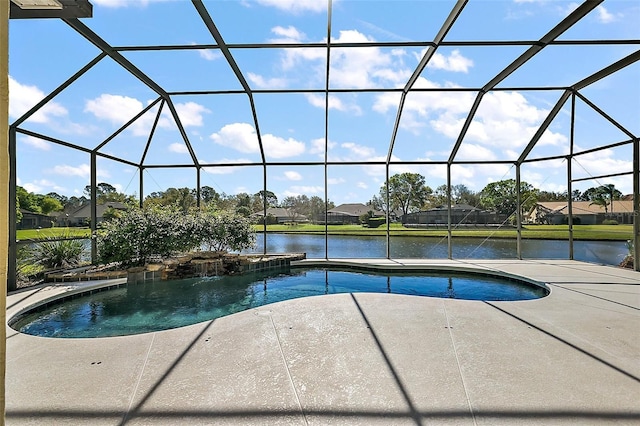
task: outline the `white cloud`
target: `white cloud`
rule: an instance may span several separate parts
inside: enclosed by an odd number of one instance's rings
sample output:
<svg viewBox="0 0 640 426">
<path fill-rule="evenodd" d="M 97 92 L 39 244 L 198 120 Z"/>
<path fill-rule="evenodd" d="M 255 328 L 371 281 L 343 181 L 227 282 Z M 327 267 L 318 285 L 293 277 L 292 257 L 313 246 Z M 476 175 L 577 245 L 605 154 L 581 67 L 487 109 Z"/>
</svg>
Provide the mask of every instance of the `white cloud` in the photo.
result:
<svg viewBox="0 0 640 426">
<path fill-rule="evenodd" d="M 312 140 L 310 144 L 311 145 L 310 152 L 312 154 L 320 154 L 324 155 L 325 149 L 325 142 L 324 138 L 318 138 L 313 140 Z"/>
<path fill-rule="evenodd" d="M 328 178 L 327 180 L 327 184 L 330 185 L 337 185 L 345 183 L 347 181 L 343 178 Z"/>
<path fill-rule="evenodd" d="M 286 191 L 284 191 L 284 196 L 312 195 L 320 194 L 324 194 L 324 187 L 320 186 L 292 186 Z"/>
<path fill-rule="evenodd" d="M 184 143 L 180 143 L 176 142 L 169 145 L 168 150 L 171 152 L 182 154 L 188 154 L 189 152 L 187 147 Z"/>
<path fill-rule="evenodd" d="M 96 118 L 108 121 L 119 126 L 123 125 L 139 113 L 144 107 L 143 103 L 139 100 L 134 98 L 125 96 L 108 94 L 103 94 L 98 97 L 87 101 L 84 110 L 93 114 Z M 187 102 L 185 103 L 175 103 L 175 109 L 177 114 L 184 127 L 203 126 L 203 114 L 210 112 L 207 108 L 194 102 Z M 134 135 L 139 136 L 148 136 L 154 120 L 157 107 L 155 107 L 131 124 L 130 128 Z M 168 108 L 164 107 L 161 118 L 158 123 L 159 128 L 169 129 L 175 128 L 175 122 Z"/>
<path fill-rule="evenodd" d="M 449 56 L 444 56 L 443 54 L 436 52 L 427 65 L 427 68 L 444 70 L 447 71 L 468 73 L 469 70 L 474 64 L 472 60 L 465 57 L 457 49 L 452 51 Z M 425 50 L 419 59 L 423 57 L 426 50 Z"/>
<path fill-rule="evenodd" d="M 607 10 L 604 6 L 601 5 L 596 8 L 597 14 L 597 18 L 598 22 L 605 24 L 611 23 L 616 21 L 622 16 L 619 14 L 613 14 L 608 11 Z"/>
<path fill-rule="evenodd" d="M 484 161 L 495 160 L 496 158 L 495 154 L 487 148 L 477 144 L 467 143 L 462 143 L 456 156 L 456 160 L 465 160 Z"/>
<path fill-rule="evenodd" d="M 258 3 L 267 7 L 273 7 L 291 13 L 296 14 L 308 11 L 316 13 L 326 11 L 327 9 L 327 2 L 320 0 L 254 0 Z"/>
<path fill-rule="evenodd" d="M 596 176 L 609 174 L 613 171 L 620 172 L 631 172 L 633 169 L 633 164 L 631 159 L 620 159 L 616 158 L 613 149 L 606 149 L 575 157 L 574 160 L 578 165 L 574 165 L 572 169 L 575 178 L 579 175 Z M 575 151 L 580 152 L 583 148 L 576 146 Z M 626 179 L 630 182 L 632 179 Z"/>
<path fill-rule="evenodd" d="M 143 104 L 137 99 L 125 96 L 106 94 L 99 95 L 99 97 L 86 101 L 84 111 L 92 113 L 96 118 L 106 120 L 118 125 L 122 125 L 131 119 L 143 109 Z"/>
<path fill-rule="evenodd" d="M 369 159 L 375 156 L 375 149 L 371 147 L 348 142 L 341 144 L 341 147 L 349 151 L 353 155 L 359 159 Z"/>
<path fill-rule="evenodd" d="M 38 180 L 34 180 L 34 181 L 22 184 L 17 183 L 24 188 L 29 192 L 40 194 L 45 194 L 51 192 L 61 192 L 63 193 L 67 191 L 67 189 L 58 185 L 54 182 L 50 181 L 46 179 L 42 179 Z"/>
<path fill-rule="evenodd" d="M 253 126 L 247 123 L 234 123 L 225 126 L 217 133 L 212 134 L 210 137 L 215 143 L 246 153 L 259 153 L 259 147 L 257 135 Z M 283 158 L 296 156 L 302 154 L 305 150 L 305 144 L 292 138 L 285 139 L 271 134 L 263 134 L 262 139 L 265 155 L 272 158 Z"/>
<path fill-rule="evenodd" d="M 329 95 L 328 101 L 328 105 L 330 110 L 332 109 L 344 112 L 352 112 L 358 115 L 362 114 L 362 110 L 358 105 L 354 103 L 348 104 L 344 103 L 338 96 L 334 95 Z M 325 97 L 322 95 L 311 93 L 309 93 L 304 95 L 311 105 L 318 108 L 325 109 Z"/>
<path fill-rule="evenodd" d="M 37 86 L 24 85 L 9 76 L 9 117 L 18 119 L 32 108 L 46 96 Z M 29 120 L 36 123 L 49 123 L 53 121 L 54 117 L 63 117 L 68 115 L 68 110 L 61 105 L 53 101 L 50 101 L 46 104 L 30 117 Z"/>
<path fill-rule="evenodd" d="M 360 181 L 356 183 L 356 187 L 360 188 L 361 189 L 368 189 L 369 186 L 368 186 L 366 182 L 365 182 Z"/>
<path fill-rule="evenodd" d="M 209 49 L 199 49 L 198 52 L 201 58 L 206 59 L 204 60 L 211 61 L 216 60 L 222 58 L 222 54 L 217 50 Z"/>
<path fill-rule="evenodd" d="M 63 165 L 57 165 L 50 169 L 49 168 L 49 172 L 55 174 L 69 177 L 73 176 L 85 178 L 90 178 L 90 166 L 87 164 L 81 164 L 77 166 Z"/>
<path fill-rule="evenodd" d="M 265 134 L 262 138 L 264 146 L 265 154 L 267 157 L 278 158 L 293 157 L 302 154 L 305 150 L 305 144 L 292 138 L 285 139 L 271 134 Z"/>
<path fill-rule="evenodd" d="M 382 77 L 396 74 L 385 72 L 392 68 L 392 55 L 383 53 L 379 47 L 363 47 L 361 48 L 333 48 L 331 58 L 330 84 L 334 87 L 364 88 L 379 87 L 378 79 L 373 77 L 378 72 L 377 76 Z M 374 40 L 354 30 L 340 31 L 340 36 L 332 41 L 339 43 L 343 42 L 360 43 L 374 41 Z"/>
<path fill-rule="evenodd" d="M 193 102 L 187 102 L 185 103 L 176 103 L 175 108 L 178 116 L 181 122 L 184 127 L 199 126 L 203 126 L 203 114 L 211 112 L 209 110 L 200 104 Z"/>
<path fill-rule="evenodd" d="M 478 153 L 489 159 L 488 152 L 496 148 L 516 151 L 528 144 L 542 122 L 547 116 L 550 110 L 537 107 L 519 92 L 490 92 L 483 97 L 480 105 L 465 135 L 465 143 L 479 144 L 485 146 L 487 150 Z M 459 136 L 475 97 L 475 93 L 469 92 L 410 92 L 405 101 L 400 127 L 415 134 L 421 134 L 427 127 L 455 141 Z M 399 103 L 399 94 L 383 94 L 377 97 L 372 109 L 383 114 L 396 111 Z M 547 129 L 537 145 L 561 145 L 567 143 L 567 136 Z M 416 87 L 437 88 L 443 87 L 420 77 L 416 83 Z"/>
<path fill-rule="evenodd" d="M 210 162 L 204 161 L 201 163 L 216 164 L 229 164 L 229 166 L 215 167 L 203 167 L 202 170 L 210 174 L 218 174 L 216 175 L 230 174 L 243 169 L 243 167 L 233 166 L 233 164 L 250 163 L 251 160 L 244 158 L 238 158 L 234 159 L 222 158 L 223 159 L 218 159 L 214 162 Z"/>
<path fill-rule="evenodd" d="M 49 151 L 51 148 L 51 144 L 41 139 L 30 136 L 25 136 L 18 139 L 19 141 L 31 146 L 37 149 L 45 151 Z"/>
<path fill-rule="evenodd" d="M 286 27 L 276 26 L 271 29 L 271 32 L 278 36 L 277 38 L 269 40 L 274 43 L 295 43 L 303 41 L 306 37 L 305 33 L 301 32 L 296 28 L 292 26 Z"/>
<path fill-rule="evenodd" d="M 276 89 L 283 88 L 287 87 L 287 80 L 283 78 L 272 78 L 266 79 L 262 76 L 254 73 L 249 72 L 247 75 L 249 80 L 257 87 L 263 89 Z"/>
<path fill-rule="evenodd" d="M 576 2 L 571 2 L 565 5 L 559 2 L 560 6 L 558 8 L 563 16 L 567 16 L 570 14 L 580 6 L 580 4 Z"/>
<path fill-rule="evenodd" d="M 287 171 L 285 172 L 284 173 L 285 177 L 287 180 L 296 181 L 302 180 L 302 176 L 300 173 L 293 171 Z"/>
</svg>

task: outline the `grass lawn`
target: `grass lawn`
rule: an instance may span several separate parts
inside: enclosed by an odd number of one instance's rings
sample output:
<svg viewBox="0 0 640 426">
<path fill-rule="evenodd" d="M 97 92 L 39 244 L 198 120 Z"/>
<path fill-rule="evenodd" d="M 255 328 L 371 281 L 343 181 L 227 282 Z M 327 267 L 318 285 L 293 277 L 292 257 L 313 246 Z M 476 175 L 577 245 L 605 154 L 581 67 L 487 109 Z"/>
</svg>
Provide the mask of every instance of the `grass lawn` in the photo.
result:
<svg viewBox="0 0 640 426">
<path fill-rule="evenodd" d="M 633 225 L 575 225 L 573 232 L 574 240 L 618 240 L 625 241 L 633 238 Z M 37 230 L 17 230 L 17 240 L 34 240 L 61 237 L 90 237 L 90 228 L 49 228 Z M 534 239 L 569 239 L 568 225 L 527 225 L 523 227 L 522 237 Z M 516 229 L 466 228 L 464 229 L 454 229 L 451 235 L 460 237 L 497 238 L 516 238 Z M 360 225 L 328 225 L 328 233 L 332 235 L 357 235 L 369 236 L 373 235 L 386 236 L 386 225 L 378 228 L 365 228 Z M 393 223 L 390 227 L 390 236 L 413 236 L 442 237 L 447 235 L 447 229 L 421 229 L 405 228 L 401 224 Z M 325 234 L 325 225 L 301 224 L 299 225 L 267 225 L 267 232 L 285 233 Z M 258 232 L 263 232 L 263 225 L 254 225 L 254 229 Z"/>
<path fill-rule="evenodd" d="M 573 237 L 577 240 L 628 240 L 633 238 L 633 225 L 573 225 Z M 522 238 L 541 239 L 569 239 L 568 225 L 525 225 L 522 231 Z M 473 228 L 462 228 L 452 230 L 452 235 L 460 237 L 499 238 L 516 238 L 517 234 L 515 229 Z M 386 235 L 386 225 L 378 228 L 365 228 L 360 225 L 328 225 L 327 232 L 332 235 Z M 447 230 L 442 228 L 438 229 L 422 229 L 406 228 L 399 224 L 395 223 L 390 225 L 389 231 L 391 236 L 424 236 L 441 237 L 447 235 Z M 292 233 L 323 234 L 325 230 L 325 225 L 303 224 L 297 225 L 267 225 L 267 232 L 282 233 Z M 263 225 L 255 225 L 254 227 L 257 232 L 263 231 Z"/>
<path fill-rule="evenodd" d="M 53 227 L 55 228 L 33 229 L 17 230 L 17 240 L 35 240 L 51 238 L 72 237 L 88 237 L 92 234 L 89 228 L 84 228 L 74 227 L 70 228 L 62 227 Z"/>
</svg>

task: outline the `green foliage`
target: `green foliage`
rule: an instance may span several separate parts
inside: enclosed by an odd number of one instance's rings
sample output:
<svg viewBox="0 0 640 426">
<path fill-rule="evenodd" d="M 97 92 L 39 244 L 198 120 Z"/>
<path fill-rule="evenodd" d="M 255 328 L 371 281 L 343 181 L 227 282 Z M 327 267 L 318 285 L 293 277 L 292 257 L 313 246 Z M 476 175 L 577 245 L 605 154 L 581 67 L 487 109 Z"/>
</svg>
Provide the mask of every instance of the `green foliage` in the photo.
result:
<svg viewBox="0 0 640 426">
<path fill-rule="evenodd" d="M 482 206 L 488 210 L 495 211 L 500 214 L 511 215 L 517 213 L 517 200 L 516 181 L 513 179 L 509 179 L 490 183 L 481 191 L 480 200 Z M 522 205 L 522 211 L 527 211 L 531 209 L 537 201 L 537 191 L 528 182 L 520 181 L 520 198 Z"/>
<path fill-rule="evenodd" d="M 606 219 L 602 221 L 602 225 L 619 225 L 619 222 L 616 220 L 610 219 Z"/>
<path fill-rule="evenodd" d="M 78 239 L 56 239 L 57 237 L 49 237 L 44 240 L 35 244 L 27 249 L 23 255 L 23 259 L 28 259 L 31 264 L 39 265 L 47 269 L 58 268 L 65 268 L 74 267 L 80 265 L 85 251 L 85 241 Z M 64 235 L 60 238 L 71 238 L 70 235 Z"/>
<path fill-rule="evenodd" d="M 366 222 L 366 226 L 369 228 L 377 228 L 385 224 L 386 222 L 386 218 L 382 217 L 369 217 Z"/>
<path fill-rule="evenodd" d="M 54 198 L 48 196 L 44 196 L 39 200 L 39 204 L 42 214 L 48 214 L 54 211 L 62 211 L 63 207 L 62 203 L 58 200 Z"/>
<path fill-rule="evenodd" d="M 104 221 L 108 221 L 121 217 L 122 212 L 118 209 L 114 209 L 113 207 L 109 207 L 104 211 L 103 215 L 103 219 Z"/>
<path fill-rule="evenodd" d="M 432 192 L 431 188 L 425 184 L 425 177 L 417 173 L 410 173 L 406 172 L 401 174 L 396 174 L 390 177 L 388 183 L 383 184 L 379 192 L 381 203 L 386 204 L 383 200 L 386 200 L 387 185 L 389 192 L 389 206 L 391 210 L 401 210 L 403 215 L 405 215 L 410 212 L 420 210 L 427 201 Z"/>
<path fill-rule="evenodd" d="M 16 199 L 16 207 L 15 205 L 16 211 L 16 223 L 18 223 L 22 220 L 23 216 L 21 211 L 20 208 L 20 203 L 19 199 Z"/>
<path fill-rule="evenodd" d="M 104 263 L 120 262 L 127 266 L 142 265 L 152 258 L 163 257 L 200 248 L 205 245 L 215 250 L 241 250 L 252 246 L 255 241 L 254 231 L 247 219 L 233 215 L 216 215 L 211 213 L 199 212 L 192 214 L 185 214 L 179 208 L 163 207 L 153 207 L 144 209 L 130 209 L 110 221 L 103 223 L 98 233 L 98 249 L 100 261 Z"/>
<path fill-rule="evenodd" d="M 32 247 L 24 245 L 18 247 L 16 262 L 16 276 L 19 281 L 28 281 L 32 279 L 44 270 L 44 266 L 34 263 L 34 257 L 32 253 Z"/>
<path fill-rule="evenodd" d="M 226 214 L 215 215 L 214 214 L 200 214 L 195 217 L 197 230 L 196 231 L 199 237 L 199 246 L 206 246 L 209 250 L 222 251 L 238 251 L 255 246 L 255 234 L 250 220 L 242 216 Z"/>
<path fill-rule="evenodd" d="M 16 186 L 16 195 L 17 201 L 22 209 L 36 213 L 41 213 L 41 209 L 38 202 L 38 196 L 35 194 L 29 192 L 21 186 Z"/>
</svg>

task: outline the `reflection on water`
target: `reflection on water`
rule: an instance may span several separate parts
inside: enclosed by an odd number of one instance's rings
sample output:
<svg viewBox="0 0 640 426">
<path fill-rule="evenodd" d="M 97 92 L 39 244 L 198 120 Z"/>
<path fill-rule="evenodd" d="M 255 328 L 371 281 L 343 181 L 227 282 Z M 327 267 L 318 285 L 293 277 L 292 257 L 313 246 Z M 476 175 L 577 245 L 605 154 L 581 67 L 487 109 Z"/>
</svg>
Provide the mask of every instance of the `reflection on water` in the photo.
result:
<svg viewBox="0 0 640 426">
<path fill-rule="evenodd" d="M 305 252 L 308 258 L 387 258 L 386 236 L 327 236 L 328 253 L 325 253 L 325 235 L 291 234 L 267 234 L 267 253 Z M 517 259 L 517 243 L 515 239 L 492 239 L 455 237 L 452 246 L 452 258 L 457 259 Z M 390 241 L 390 258 L 410 258 L 443 259 L 448 258 L 447 238 L 417 237 L 392 237 Z M 628 251 L 624 241 L 574 241 L 574 259 L 598 264 L 617 265 L 623 260 Z M 530 240 L 522 239 L 522 254 L 524 259 L 569 259 L 569 242 L 565 240 Z M 257 238 L 257 245 L 253 252 L 263 252 L 264 234 L 258 233 Z"/>
</svg>

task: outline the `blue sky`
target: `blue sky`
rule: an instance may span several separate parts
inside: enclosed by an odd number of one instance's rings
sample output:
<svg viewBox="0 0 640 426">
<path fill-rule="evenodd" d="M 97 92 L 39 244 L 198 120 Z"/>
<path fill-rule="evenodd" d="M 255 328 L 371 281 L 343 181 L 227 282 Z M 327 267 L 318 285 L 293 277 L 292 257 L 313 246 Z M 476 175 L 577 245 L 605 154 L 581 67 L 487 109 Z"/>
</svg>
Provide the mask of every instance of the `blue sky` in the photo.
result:
<svg viewBox="0 0 640 426">
<path fill-rule="evenodd" d="M 323 160 L 326 142 L 330 162 L 372 162 L 386 160 L 400 98 L 397 92 L 333 92 L 329 98 L 328 141 L 325 137 L 325 102 L 324 93 L 256 93 L 253 98 L 267 161 L 293 164 L 268 167 L 268 188 L 280 198 L 298 194 L 324 196 L 324 167 L 301 164 Z M 199 162 L 205 165 L 200 182 L 228 194 L 263 190 L 262 166 L 238 167 L 233 164 L 260 164 L 260 154 L 248 96 L 244 94 L 174 95 L 172 100 Z M 156 93 L 106 57 L 20 127 L 92 149 L 157 98 Z M 9 30 L 10 124 L 101 52 L 65 23 L 55 20 L 11 20 Z M 82 21 L 112 46 L 189 45 L 216 44 L 190 1 L 93 0 L 93 17 Z M 226 43 L 321 43 L 327 38 L 327 2 L 310 0 L 204 1 Z M 506 90 L 486 94 L 455 159 L 460 160 L 515 160 L 563 92 L 547 90 Z M 433 41 L 454 1 L 366 1 L 344 0 L 332 3 L 332 39 L 335 43 Z M 391 158 L 396 161 L 446 161 L 477 93 L 471 90 L 452 92 L 410 92 L 407 98 Z M 536 0 L 502 1 L 470 1 L 444 41 L 538 40 L 577 6 L 575 2 Z M 203 90 L 242 90 L 241 84 L 218 49 L 169 51 L 122 51 L 123 55 L 168 92 Z M 330 87 L 337 89 L 390 89 L 403 87 L 425 52 L 423 47 L 347 47 L 331 49 Z M 499 84 L 498 88 L 569 86 L 639 49 L 639 45 L 549 46 Z M 326 48 L 266 49 L 234 49 L 230 50 L 251 89 L 325 89 Z M 39 139 L 18 134 L 18 184 L 33 192 L 80 196 L 89 179 L 90 155 Z M 529 46 L 459 47 L 440 47 L 415 84 L 416 88 L 481 88 Z M 583 90 L 581 94 L 635 135 L 640 135 L 640 62 Z M 559 38 L 563 40 L 640 39 L 640 4 L 636 1 L 607 0 Z M 328 198 L 337 204 L 369 201 L 385 180 L 385 168 L 377 165 L 337 165 L 328 167 Z M 145 164 L 193 164 L 185 144 L 165 106 L 145 159 Z M 576 103 L 575 151 L 618 142 L 629 138 L 579 99 Z M 575 178 L 632 171 L 631 144 L 580 157 L 572 164 Z M 99 151 L 139 163 L 160 103 Z M 453 165 L 451 182 L 478 191 L 492 181 L 515 178 L 515 168 L 508 165 Z M 569 153 L 571 105 L 567 103 L 528 157 L 533 159 Z M 544 190 L 565 191 L 567 162 L 556 160 L 522 165 L 522 179 Z M 144 171 L 144 194 L 173 187 L 196 187 L 196 172 L 193 168 L 166 169 L 152 168 Z M 123 192 L 139 195 L 138 169 L 99 157 L 98 181 L 109 182 Z M 420 172 L 433 189 L 446 182 L 446 168 L 436 165 L 393 165 L 390 173 Z M 632 193 L 632 176 L 628 175 L 574 183 L 576 190 L 611 182 L 624 193 Z"/>
</svg>

